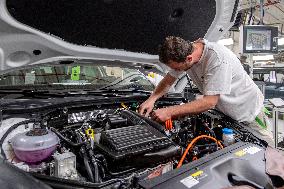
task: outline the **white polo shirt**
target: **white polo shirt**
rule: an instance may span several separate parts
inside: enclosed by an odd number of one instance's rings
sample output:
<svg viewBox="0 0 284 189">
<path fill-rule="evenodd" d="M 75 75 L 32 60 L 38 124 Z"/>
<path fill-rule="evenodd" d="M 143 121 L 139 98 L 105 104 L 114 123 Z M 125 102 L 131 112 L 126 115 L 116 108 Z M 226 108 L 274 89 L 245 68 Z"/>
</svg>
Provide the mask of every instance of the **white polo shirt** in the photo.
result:
<svg viewBox="0 0 284 189">
<path fill-rule="evenodd" d="M 220 98 L 216 106 L 216 109 L 236 120 L 241 122 L 245 121 L 252 122 L 262 109 L 264 98 L 260 90 L 257 86 L 245 71 L 239 60 L 235 54 L 227 48 L 222 45 L 204 40 L 204 49 L 200 61 L 192 66 L 187 72 L 200 91 L 204 95 L 215 95 L 219 94 Z M 177 77 L 183 72 L 172 70 L 168 73 L 174 77 Z"/>
</svg>

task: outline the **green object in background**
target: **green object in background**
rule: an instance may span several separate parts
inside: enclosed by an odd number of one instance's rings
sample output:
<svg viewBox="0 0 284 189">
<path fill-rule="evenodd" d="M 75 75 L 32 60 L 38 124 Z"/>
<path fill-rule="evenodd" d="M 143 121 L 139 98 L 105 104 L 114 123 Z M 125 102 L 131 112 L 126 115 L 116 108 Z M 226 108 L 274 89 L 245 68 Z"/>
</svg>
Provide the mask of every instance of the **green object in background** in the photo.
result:
<svg viewBox="0 0 284 189">
<path fill-rule="evenodd" d="M 255 120 L 261 128 L 266 129 L 267 129 L 267 127 L 265 123 L 257 116 L 255 119 Z M 263 106 L 263 111 L 267 116 L 270 115 L 272 114 L 268 111 L 270 110 L 268 110 L 264 107 Z"/>
<path fill-rule="evenodd" d="M 77 67 L 73 67 L 71 73 L 71 80 L 76 81 L 78 81 L 80 78 L 80 66 L 75 66 Z"/>
<path fill-rule="evenodd" d="M 270 110 L 267 110 L 264 106 L 263 108 L 263 112 L 267 115 L 271 115 L 272 114 L 268 111 Z"/>
<path fill-rule="evenodd" d="M 265 123 L 257 116 L 255 119 L 255 120 L 262 129 L 267 129 L 267 127 Z"/>
</svg>

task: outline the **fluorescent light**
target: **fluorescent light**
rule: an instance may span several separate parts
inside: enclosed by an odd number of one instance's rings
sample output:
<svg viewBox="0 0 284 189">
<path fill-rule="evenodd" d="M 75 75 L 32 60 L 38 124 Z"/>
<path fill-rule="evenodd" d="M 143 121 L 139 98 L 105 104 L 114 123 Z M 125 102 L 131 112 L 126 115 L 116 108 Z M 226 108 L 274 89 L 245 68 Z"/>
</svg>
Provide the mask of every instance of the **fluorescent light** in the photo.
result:
<svg viewBox="0 0 284 189">
<path fill-rule="evenodd" d="M 274 59 L 273 55 L 265 55 L 261 56 L 253 56 L 253 60 L 257 61 L 262 60 L 273 60 Z"/>
<path fill-rule="evenodd" d="M 278 41 L 278 45 L 284 45 L 284 38 L 279 38 Z"/>
<path fill-rule="evenodd" d="M 234 43 L 232 38 L 225 38 L 227 39 L 222 39 L 217 41 L 218 44 L 223 44 L 221 45 L 227 46 L 232 45 Z"/>
<path fill-rule="evenodd" d="M 258 62 L 253 62 L 257 64 L 260 63 L 266 64 L 267 62 L 276 63 L 273 61 L 256 61 Z"/>
</svg>

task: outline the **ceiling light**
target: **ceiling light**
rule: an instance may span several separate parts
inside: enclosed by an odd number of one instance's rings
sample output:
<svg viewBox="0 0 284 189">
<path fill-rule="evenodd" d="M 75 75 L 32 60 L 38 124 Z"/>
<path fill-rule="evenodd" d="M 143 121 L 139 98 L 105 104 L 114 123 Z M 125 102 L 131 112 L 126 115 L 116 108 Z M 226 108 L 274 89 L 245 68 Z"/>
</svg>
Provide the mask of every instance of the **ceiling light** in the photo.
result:
<svg viewBox="0 0 284 189">
<path fill-rule="evenodd" d="M 257 61 L 262 60 L 273 60 L 274 59 L 273 55 L 265 55 L 261 56 L 253 56 L 253 60 Z"/>
<path fill-rule="evenodd" d="M 234 42 L 232 38 L 225 38 L 227 39 L 222 39 L 217 41 L 218 44 L 223 44 L 221 45 L 227 46 L 232 45 Z"/>
</svg>

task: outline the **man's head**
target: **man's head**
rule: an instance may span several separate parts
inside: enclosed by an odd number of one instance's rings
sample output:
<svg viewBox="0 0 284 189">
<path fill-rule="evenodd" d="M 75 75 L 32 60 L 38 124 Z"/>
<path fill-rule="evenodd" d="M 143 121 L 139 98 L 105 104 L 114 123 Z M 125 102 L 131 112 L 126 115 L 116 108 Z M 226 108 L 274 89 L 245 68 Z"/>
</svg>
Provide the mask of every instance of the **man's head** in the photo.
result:
<svg viewBox="0 0 284 189">
<path fill-rule="evenodd" d="M 194 43 L 185 40 L 179 37 L 170 36 L 165 39 L 165 40 L 163 44 L 159 47 L 159 59 L 160 61 L 173 69 L 181 71 L 185 71 L 189 69 L 195 63 L 199 61 L 201 54 L 200 56 L 200 51 L 196 51 L 197 47 Z M 202 55 L 202 50 L 201 53 Z"/>
</svg>

